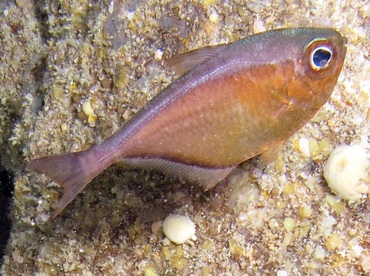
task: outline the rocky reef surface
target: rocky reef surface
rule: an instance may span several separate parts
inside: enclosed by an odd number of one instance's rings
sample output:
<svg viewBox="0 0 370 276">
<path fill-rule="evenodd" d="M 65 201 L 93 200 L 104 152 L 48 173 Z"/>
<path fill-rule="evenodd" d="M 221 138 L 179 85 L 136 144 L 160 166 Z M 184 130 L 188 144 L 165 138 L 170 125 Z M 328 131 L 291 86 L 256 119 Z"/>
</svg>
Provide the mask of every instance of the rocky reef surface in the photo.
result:
<svg viewBox="0 0 370 276">
<path fill-rule="evenodd" d="M 289 0 L 251 1 L 226 0 L 182 1 L 19 1 L 0 2 L 0 77 L 0 170 L 12 177 L 14 201 L 9 215 L 13 224 L 1 271 L 5 275 L 242 275 L 370 274 L 370 245 L 369 241 L 370 205 L 366 197 L 353 203 L 342 200 L 332 194 L 323 177 L 323 165 L 332 150 L 342 144 L 363 145 L 369 156 L 370 82 L 370 6 L 364 1 L 293 1 Z M 306 126 L 285 143 L 275 162 L 265 167 L 254 159 L 243 164 L 213 190 L 205 193 L 198 187 L 159 173 L 139 171 L 126 171 L 114 166 L 95 179 L 60 216 L 50 221 L 50 215 L 61 194 L 61 188 L 46 177 L 26 170 L 27 161 L 36 157 L 86 149 L 112 135 L 155 95 L 177 77 L 163 66 L 163 60 L 175 54 L 207 45 L 231 42 L 261 30 L 297 26 L 331 27 L 341 32 L 347 39 L 347 55 L 344 67 L 331 99 Z M 161 223 L 170 213 L 187 215 L 196 225 L 196 240 L 180 245 L 173 244 L 162 234 Z"/>
</svg>

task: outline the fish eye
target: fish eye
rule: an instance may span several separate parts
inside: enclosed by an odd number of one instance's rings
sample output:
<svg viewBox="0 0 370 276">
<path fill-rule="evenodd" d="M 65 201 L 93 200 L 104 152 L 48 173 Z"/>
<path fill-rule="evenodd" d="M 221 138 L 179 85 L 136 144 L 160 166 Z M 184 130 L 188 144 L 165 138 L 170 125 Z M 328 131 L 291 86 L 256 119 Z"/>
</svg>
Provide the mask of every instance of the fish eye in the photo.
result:
<svg viewBox="0 0 370 276">
<path fill-rule="evenodd" d="M 314 49 L 311 54 L 310 59 L 310 65 L 313 70 L 318 71 L 319 71 L 325 68 L 329 65 L 333 55 L 333 53 L 332 49 L 326 46 L 322 46 Z"/>
</svg>

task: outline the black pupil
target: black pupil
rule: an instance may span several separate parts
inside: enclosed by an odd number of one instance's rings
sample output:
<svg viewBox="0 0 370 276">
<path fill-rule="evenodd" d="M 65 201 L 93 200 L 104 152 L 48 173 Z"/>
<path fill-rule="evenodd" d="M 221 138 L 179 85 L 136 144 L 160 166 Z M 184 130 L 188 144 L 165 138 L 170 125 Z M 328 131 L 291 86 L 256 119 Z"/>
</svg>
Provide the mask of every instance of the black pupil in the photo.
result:
<svg viewBox="0 0 370 276">
<path fill-rule="evenodd" d="M 318 67 L 321 68 L 325 67 L 328 63 L 331 58 L 332 55 L 331 52 L 326 49 L 317 49 L 313 55 L 312 60 L 313 58 L 313 64 Z"/>
</svg>

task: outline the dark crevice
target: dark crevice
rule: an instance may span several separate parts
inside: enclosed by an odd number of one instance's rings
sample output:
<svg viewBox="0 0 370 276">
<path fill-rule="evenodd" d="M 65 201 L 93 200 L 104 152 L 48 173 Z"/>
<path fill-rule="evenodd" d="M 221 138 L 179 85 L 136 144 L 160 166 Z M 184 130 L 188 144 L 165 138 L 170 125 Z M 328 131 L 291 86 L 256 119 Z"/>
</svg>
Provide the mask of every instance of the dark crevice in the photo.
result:
<svg viewBox="0 0 370 276">
<path fill-rule="evenodd" d="M 8 240 L 9 240 L 12 222 L 9 215 L 10 210 L 11 206 L 13 193 L 14 189 L 14 182 L 13 184 L 14 175 L 0 166 L 0 266 L 2 265 L 6 247 Z"/>
<path fill-rule="evenodd" d="M 44 92 L 45 88 L 44 86 L 45 74 L 47 73 L 48 61 L 48 53 L 45 49 L 45 51 L 41 51 L 38 60 L 33 65 L 31 69 L 32 74 L 34 79 L 35 89 L 34 96 L 35 94 L 34 100 L 32 104 L 31 109 L 35 114 L 39 111 L 43 109 L 44 103 Z M 39 22 L 38 26 L 38 30 L 42 38 L 43 42 L 46 47 L 48 40 L 50 40 L 50 30 L 47 5 L 44 1 L 34 1 L 34 10 L 35 16 Z"/>
<path fill-rule="evenodd" d="M 45 43 L 50 37 L 49 28 L 48 16 L 47 9 L 45 9 L 45 5 L 44 1 L 35 1 L 35 15 L 39 23 L 39 30 L 42 38 Z"/>
</svg>

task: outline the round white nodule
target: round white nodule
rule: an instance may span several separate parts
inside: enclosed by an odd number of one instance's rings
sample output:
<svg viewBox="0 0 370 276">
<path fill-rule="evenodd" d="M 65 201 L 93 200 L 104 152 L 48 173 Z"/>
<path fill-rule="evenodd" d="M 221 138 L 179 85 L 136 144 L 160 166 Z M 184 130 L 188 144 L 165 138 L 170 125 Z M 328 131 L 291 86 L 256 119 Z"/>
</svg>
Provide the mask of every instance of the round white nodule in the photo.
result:
<svg viewBox="0 0 370 276">
<path fill-rule="evenodd" d="M 195 224 L 188 217 L 180 215 L 170 215 L 164 220 L 163 225 L 163 231 L 166 237 L 173 242 L 177 244 L 182 244 L 184 243 L 195 236 Z"/>
<path fill-rule="evenodd" d="M 324 176 L 331 190 L 338 196 L 344 199 L 354 201 L 359 199 L 363 196 L 361 195 L 369 192 L 369 188 L 364 181 L 367 177 L 367 173 L 366 168 L 368 163 L 367 161 L 365 149 L 360 146 L 354 146 L 345 145 L 337 147 L 330 155 L 329 158 L 324 166 Z"/>
</svg>

